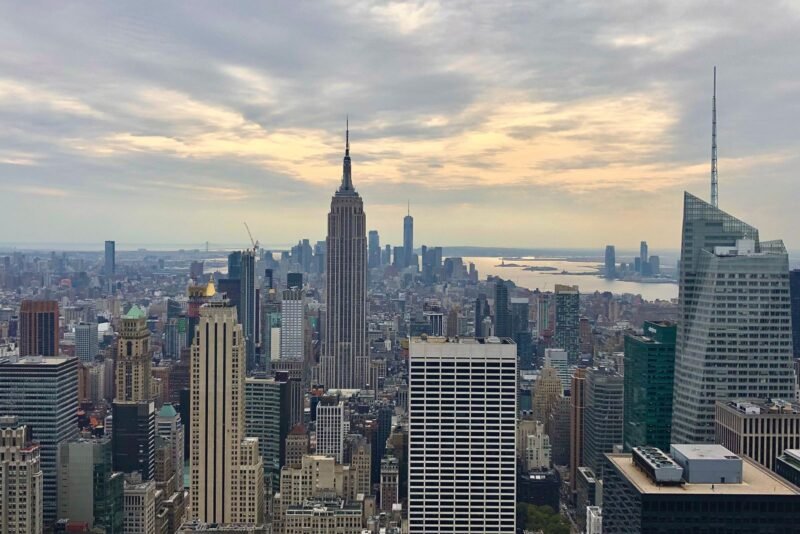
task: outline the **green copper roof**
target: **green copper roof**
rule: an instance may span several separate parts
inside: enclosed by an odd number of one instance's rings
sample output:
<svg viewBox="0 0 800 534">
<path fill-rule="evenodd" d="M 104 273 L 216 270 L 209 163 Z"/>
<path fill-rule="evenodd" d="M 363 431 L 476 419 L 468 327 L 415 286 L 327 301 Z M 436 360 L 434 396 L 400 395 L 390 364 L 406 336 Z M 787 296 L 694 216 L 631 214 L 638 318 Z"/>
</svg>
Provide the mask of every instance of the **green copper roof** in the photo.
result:
<svg viewBox="0 0 800 534">
<path fill-rule="evenodd" d="M 170 418 L 176 417 L 177 413 L 175 409 L 171 403 L 164 403 L 158 414 L 159 417 Z"/>
<path fill-rule="evenodd" d="M 123 318 L 128 319 L 139 319 L 146 318 L 146 312 L 142 308 L 135 304 L 134 304 L 124 316 Z"/>
</svg>

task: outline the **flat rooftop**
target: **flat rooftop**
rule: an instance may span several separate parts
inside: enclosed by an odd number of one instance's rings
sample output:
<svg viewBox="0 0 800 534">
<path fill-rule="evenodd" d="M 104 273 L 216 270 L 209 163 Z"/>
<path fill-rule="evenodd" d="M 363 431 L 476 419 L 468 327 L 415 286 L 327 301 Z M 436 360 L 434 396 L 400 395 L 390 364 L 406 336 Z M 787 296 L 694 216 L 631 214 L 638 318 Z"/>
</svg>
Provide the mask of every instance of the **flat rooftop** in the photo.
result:
<svg viewBox="0 0 800 534">
<path fill-rule="evenodd" d="M 718 444 L 672 444 L 671 447 L 685 456 L 689 460 L 733 460 L 741 458 L 734 454 L 729 450 L 723 446 Z"/>
<path fill-rule="evenodd" d="M 779 415 L 800 414 L 800 403 L 790 399 L 739 398 L 726 401 L 718 400 L 716 404 L 745 415 L 755 415 L 768 414 Z"/>
<path fill-rule="evenodd" d="M 800 495 L 800 489 L 748 459 L 743 457 L 743 470 L 742 483 L 734 484 L 693 484 L 687 483 L 677 486 L 657 485 L 645 472 L 638 468 L 633 462 L 631 454 L 605 454 L 608 458 L 625 477 L 643 494 L 659 493 L 664 494 L 688 494 L 757 495 Z"/>
<path fill-rule="evenodd" d="M 25 356 L 17 359 L 12 359 L 4 364 L 8 365 L 60 365 L 74 358 L 69 356 Z"/>
<path fill-rule="evenodd" d="M 487 337 L 453 337 L 431 336 L 419 336 L 411 338 L 411 343 L 447 344 L 445 343 L 456 344 L 514 344 L 513 340 L 509 338 Z"/>
</svg>

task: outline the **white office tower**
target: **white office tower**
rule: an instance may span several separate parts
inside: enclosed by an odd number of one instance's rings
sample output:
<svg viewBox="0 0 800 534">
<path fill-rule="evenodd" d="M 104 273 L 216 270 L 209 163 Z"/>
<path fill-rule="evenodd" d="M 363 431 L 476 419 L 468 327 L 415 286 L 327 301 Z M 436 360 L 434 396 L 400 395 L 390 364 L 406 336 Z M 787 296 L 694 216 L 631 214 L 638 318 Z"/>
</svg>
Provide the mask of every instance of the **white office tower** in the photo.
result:
<svg viewBox="0 0 800 534">
<path fill-rule="evenodd" d="M 533 431 L 529 433 L 525 436 L 525 445 L 524 456 L 526 469 L 529 471 L 546 470 L 551 468 L 551 445 L 549 436 L 545 433 L 545 425 L 539 421 L 535 421 Z"/>
<path fill-rule="evenodd" d="M 245 438 L 245 385 L 246 351 L 242 327 L 237 321 L 236 309 L 220 297 L 216 297 L 200 308 L 200 315 L 191 356 L 191 414 L 190 467 L 191 519 L 209 523 L 225 523 L 262 524 L 264 516 L 264 499 L 263 464 L 258 453 L 258 439 Z"/>
<path fill-rule="evenodd" d="M 555 369 L 562 384 L 562 388 L 565 393 L 571 390 L 571 375 L 568 360 L 568 354 L 566 350 L 558 348 L 545 348 L 544 365 L 546 367 L 551 367 Z"/>
<path fill-rule="evenodd" d="M 782 241 L 760 241 L 758 230 L 686 192 L 684 202 L 683 233 L 680 266 L 679 304 L 680 308 L 676 345 L 672 443 L 706 443 L 714 441 L 715 401 L 723 399 L 750 398 L 791 398 L 794 393 L 795 379 L 792 367 L 792 342 L 788 255 Z"/>
<path fill-rule="evenodd" d="M 0 500 L 0 532 L 22 534 L 39 534 L 43 532 L 43 473 L 41 467 L 39 446 L 32 441 L 30 426 L 20 425 L 17 418 L 13 416 L 1 416 L 0 421 L 0 489 L 2 493 Z"/>
<path fill-rule="evenodd" d="M 304 332 L 305 324 L 303 291 L 300 287 L 283 290 L 281 304 L 280 354 L 280 360 L 302 361 L 304 357 Z"/>
<path fill-rule="evenodd" d="M 81 362 L 86 363 L 93 362 L 99 351 L 98 332 L 97 324 L 92 322 L 86 323 L 82 322 L 75 326 L 75 354 Z"/>
<path fill-rule="evenodd" d="M 480 533 L 511 534 L 515 532 L 516 466 L 516 395 L 517 367 L 516 346 L 510 339 L 423 337 L 411 339 L 409 381 L 409 438 L 408 533 L 471 534 Z"/>
<path fill-rule="evenodd" d="M 342 463 L 342 459 L 344 444 L 345 429 L 344 408 L 343 402 L 333 397 L 323 397 L 318 404 L 316 410 L 316 454 L 329 456 L 334 458 L 337 463 Z"/>
</svg>

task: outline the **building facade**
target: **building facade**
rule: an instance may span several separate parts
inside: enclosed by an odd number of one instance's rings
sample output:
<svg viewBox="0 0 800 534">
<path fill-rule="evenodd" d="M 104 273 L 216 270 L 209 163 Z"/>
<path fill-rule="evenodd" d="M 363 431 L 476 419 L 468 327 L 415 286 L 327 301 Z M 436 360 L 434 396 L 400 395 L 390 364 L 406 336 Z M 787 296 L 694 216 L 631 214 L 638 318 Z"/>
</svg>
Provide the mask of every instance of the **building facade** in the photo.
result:
<svg viewBox="0 0 800 534">
<path fill-rule="evenodd" d="M 40 456 L 40 448 L 32 439 L 31 428 L 20 424 L 16 416 L 0 416 L 0 487 L 2 494 L 0 501 L 0 532 L 20 534 L 41 534 L 43 530 L 43 475 Z"/>
<path fill-rule="evenodd" d="M 280 480 L 280 471 L 286 461 L 286 439 L 288 435 L 290 426 L 290 385 L 287 381 L 283 381 L 273 378 L 266 378 L 246 377 L 245 382 L 245 428 L 247 436 L 258 438 L 260 454 L 264 465 L 264 471 L 268 486 L 273 491 L 278 491 Z"/>
<path fill-rule="evenodd" d="M 786 450 L 800 448 L 800 404 L 790 400 L 742 399 L 717 401 L 715 408 L 715 442 L 722 445 L 734 453 L 746 456 L 768 469 L 775 469 L 775 459 Z"/>
<path fill-rule="evenodd" d="M 681 321 L 677 325 L 672 441 L 679 443 L 714 442 L 714 408 L 716 400 L 735 398 L 790 398 L 794 395 L 795 379 L 792 367 L 792 342 L 788 255 L 781 241 L 761 242 L 758 230 L 692 195 L 685 193 L 680 269 L 679 304 Z"/>
<path fill-rule="evenodd" d="M 433 532 L 445 533 L 514 532 L 516 497 L 516 350 L 512 341 L 498 338 L 476 339 L 418 338 L 411 340 L 409 358 L 409 445 L 408 516 L 409 534 Z"/>
<path fill-rule="evenodd" d="M 19 320 L 19 356 L 57 356 L 59 352 L 59 310 L 57 301 L 43 300 L 23 300 L 20 307 Z"/>
<path fill-rule="evenodd" d="M 556 284 L 554 293 L 555 307 L 555 325 L 553 346 L 567 351 L 570 363 L 576 363 L 580 354 L 580 333 L 579 329 L 580 309 L 580 298 L 578 286 L 569 286 Z"/>
<path fill-rule="evenodd" d="M 343 462 L 344 439 L 345 433 L 345 419 L 344 406 L 343 402 L 334 397 L 323 397 L 316 406 L 316 453 L 319 455 L 326 455 L 332 457 L 339 463 Z"/>
<path fill-rule="evenodd" d="M 332 200 L 328 221 L 328 229 L 326 245 L 326 308 L 323 351 L 320 363 L 320 375 L 326 387 L 343 389 L 362 388 L 366 385 L 369 359 L 366 326 L 367 247 L 366 238 L 366 216 L 363 209 L 363 201 L 353 186 L 349 148 L 349 134 L 348 130 L 343 168 L 342 183 Z"/>
<path fill-rule="evenodd" d="M 623 442 L 623 426 L 624 380 L 622 376 L 610 369 L 599 367 L 587 369 L 586 376 L 585 408 L 584 413 L 584 465 L 589 467 L 602 478 L 602 471 L 604 464 L 604 453 L 613 452 L 615 446 L 621 446 Z"/>
<path fill-rule="evenodd" d="M 247 363 L 245 340 L 242 328 L 237 319 L 236 309 L 221 298 L 215 298 L 200 308 L 198 332 L 191 353 L 191 422 L 190 457 L 191 519 L 211 523 L 236 523 L 259 524 L 264 520 L 264 478 L 263 463 L 258 452 L 258 440 L 245 438 L 245 372 Z"/>
<path fill-rule="evenodd" d="M 78 359 L 68 357 L 49 357 L 29 356 L 5 363 L 0 363 L 0 406 L 18 418 L 19 422 L 30 428 L 32 439 L 39 444 L 41 464 L 43 475 L 43 512 L 45 524 L 55 521 L 57 517 L 58 485 L 58 471 L 57 460 L 59 443 L 75 438 L 78 433 Z"/>
<path fill-rule="evenodd" d="M 630 335 L 625 336 L 624 363 L 624 430 L 623 443 L 626 451 L 634 447 L 650 445 L 664 450 L 669 449 L 672 417 L 672 405 L 674 382 L 675 344 L 677 328 L 675 324 L 668 323 L 644 322 L 642 335 Z"/>
<path fill-rule="evenodd" d="M 282 291 L 281 310 L 280 360 L 302 361 L 305 356 L 304 344 L 305 340 L 305 312 L 304 293 L 302 288 L 296 287 Z"/>
</svg>

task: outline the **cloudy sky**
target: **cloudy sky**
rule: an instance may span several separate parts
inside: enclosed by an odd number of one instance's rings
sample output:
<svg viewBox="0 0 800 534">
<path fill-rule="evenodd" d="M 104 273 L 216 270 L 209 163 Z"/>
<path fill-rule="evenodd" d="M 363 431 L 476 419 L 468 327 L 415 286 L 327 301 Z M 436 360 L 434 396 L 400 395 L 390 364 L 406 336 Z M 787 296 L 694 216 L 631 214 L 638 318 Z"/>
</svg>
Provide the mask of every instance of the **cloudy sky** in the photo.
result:
<svg viewBox="0 0 800 534">
<path fill-rule="evenodd" d="M 800 10 L 797 2 L 581 2 L 554 0 L 479 2 L 349 2 L 97 2 L 5 3 L 0 16 L 0 242 L 34 243 L 119 241 L 121 248 L 133 243 L 246 243 L 245 219 L 262 243 L 290 243 L 302 237 L 323 239 L 330 197 L 340 181 L 345 115 L 350 114 L 354 182 L 365 201 L 369 227 L 380 230 L 383 242 L 399 242 L 407 200 L 411 202 L 418 244 L 547 247 L 632 247 L 645 238 L 654 249 L 678 247 L 683 189 L 708 198 L 712 66 L 718 65 L 720 206 L 761 229 L 763 237 L 783 237 L 790 248 L 800 248 L 797 171 L 800 145 Z"/>
</svg>

